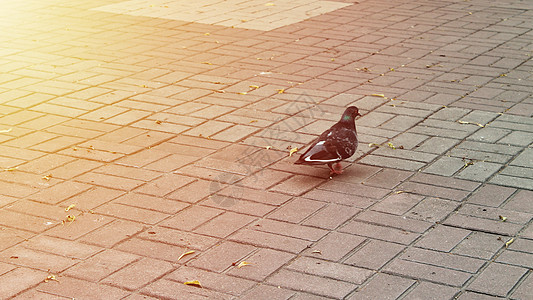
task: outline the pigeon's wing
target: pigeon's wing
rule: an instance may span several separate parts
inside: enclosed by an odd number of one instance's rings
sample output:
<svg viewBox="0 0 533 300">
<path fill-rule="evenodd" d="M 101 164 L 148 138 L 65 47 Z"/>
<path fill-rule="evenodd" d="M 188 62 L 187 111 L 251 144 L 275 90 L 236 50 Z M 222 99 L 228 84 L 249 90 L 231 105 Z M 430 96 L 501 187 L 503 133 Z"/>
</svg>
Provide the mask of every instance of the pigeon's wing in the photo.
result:
<svg viewBox="0 0 533 300">
<path fill-rule="evenodd" d="M 339 126 L 337 124 L 319 136 L 319 137 L 310 147 L 305 153 L 301 155 L 300 159 L 294 163 L 301 164 L 320 164 L 337 162 L 347 158 L 353 155 L 357 147 L 357 139 L 355 131 L 345 127 Z"/>
<path fill-rule="evenodd" d="M 337 149 L 330 141 L 319 140 L 309 148 L 305 153 L 300 156 L 299 160 L 294 163 L 301 164 L 321 164 L 335 162 L 340 161 L 342 158 Z"/>
</svg>

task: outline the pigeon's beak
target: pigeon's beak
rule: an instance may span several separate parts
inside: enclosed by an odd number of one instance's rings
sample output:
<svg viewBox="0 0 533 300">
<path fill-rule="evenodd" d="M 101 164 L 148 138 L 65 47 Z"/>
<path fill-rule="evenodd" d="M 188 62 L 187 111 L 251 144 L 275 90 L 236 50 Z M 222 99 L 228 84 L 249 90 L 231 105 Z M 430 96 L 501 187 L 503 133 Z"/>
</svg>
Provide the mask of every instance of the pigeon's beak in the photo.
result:
<svg viewBox="0 0 533 300">
<path fill-rule="evenodd" d="M 355 117 L 360 116 L 362 116 L 358 111 L 355 115 Z"/>
</svg>

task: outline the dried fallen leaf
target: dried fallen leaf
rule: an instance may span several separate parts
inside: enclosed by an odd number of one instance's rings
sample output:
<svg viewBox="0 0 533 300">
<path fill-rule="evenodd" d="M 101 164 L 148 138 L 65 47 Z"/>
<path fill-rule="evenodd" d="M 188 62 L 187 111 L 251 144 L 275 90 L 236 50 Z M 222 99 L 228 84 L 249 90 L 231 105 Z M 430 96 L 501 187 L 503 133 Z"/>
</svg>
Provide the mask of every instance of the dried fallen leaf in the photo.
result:
<svg viewBox="0 0 533 300">
<path fill-rule="evenodd" d="M 254 123 L 258 122 L 258 120 L 252 120 L 248 123 Z"/>
<path fill-rule="evenodd" d="M 385 98 L 385 95 L 383 94 L 371 94 L 371 96 Z"/>
<path fill-rule="evenodd" d="M 225 90 L 214 90 L 214 92 L 219 93 L 225 93 Z"/>
<path fill-rule="evenodd" d="M 176 260 L 178 261 L 185 256 L 188 255 L 195 253 L 195 252 L 196 251 L 192 250 L 190 251 L 189 251 L 182 253 L 178 259 Z"/>
<path fill-rule="evenodd" d="M 272 3 L 266 3 L 265 6 L 273 6 L 276 4 Z"/>
<path fill-rule="evenodd" d="M 238 94 L 242 95 L 246 95 L 248 93 L 246 92 L 239 92 Z"/>
<path fill-rule="evenodd" d="M 266 146 L 266 147 L 264 148 L 268 150 L 272 148 L 272 146 Z"/>
<path fill-rule="evenodd" d="M 290 157 L 296 152 L 299 150 L 297 147 L 293 147 L 295 148 L 290 149 L 289 153 L 289 157 Z"/>
<path fill-rule="evenodd" d="M 399 190 L 400 191 L 396 191 L 395 194 L 398 194 L 405 193 L 405 191 Z"/>
<path fill-rule="evenodd" d="M 76 204 L 72 204 L 70 205 L 64 209 L 66 210 L 64 211 L 68 211 L 76 206 Z"/>
<path fill-rule="evenodd" d="M 8 171 L 9 172 L 14 171 L 18 169 L 18 167 L 14 167 L 10 168 L 4 168 L 3 171 Z"/>
<path fill-rule="evenodd" d="M 476 125 L 483 128 L 484 127 L 486 126 L 479 123 L 466 121 L 458 120 L 457 122 L 461 124 L 471 124 Z"/>
<path fill-rule="evenodd" d="M 511 238 L 510 240 L 505 243 L 505 248 L 507 248 L 514 242 L 515 238 Z"/>
<path fill-rule="evenodd" d="M 251 264 L 245 261 L 241 261 L 237 266 L 237 268 L 240 268 L 244 266 L 251 265 Z"/>
<path fill-rule="evenodd" d="M 202 62 L 202 64 L 213 65 L 212 63 L 208 62 Z"/>
<path fill-rule="evenodd" d="M 387 145 L 389 147 L 392 149 L 396 149 L 396 145 L 395 147 L 391 142 L 388 142 Z"/>
<path fill-rule="evenodd" d="M 71 224 L 73 221 L 74 223 L 74 221 L 76 217 L 72 215 L 68 215 L 65 220 L 62 221 L 63 224 L 67 223 Z"/>
<path fill-rule="evenodd" d="M 319 250 L 313 250 L 312 253 L 321 254 L 323 253 Z"/>
<path fill-rule="evenodd" d="M 159 125 L 163 123 L 162 122 L 161 120 L 156 120 L 155 123 Z"/>
<path fill-rule="evenodd" d="M 7 133 L 12 131 L 12 128 L 7 129 L 1 130 L 0 129 L 0 133 Z"/>
<path fill-rule="evenodd" d="M 280 94 L 281 94 L 285 92 L 285 89 L 277 89 L 279 95 Z"/>
<path fill-rule="evenodd" d="M 500 220 L 501 218 L 502 222 L 505 222 L 507 219 L 508 218 L 500 215 L 499 218 Z"/>
<path fill-rule="evenodd" d="M 194 286 L 199 288 L 203 288 L 202 287 L 199 281 L 197 280 L 191 280 L 193 281 L 188 281 L 184 282 L 185 285 L 189 285 Z"/>
<path fill-rule="evenodd" d="M 369 143 L 369 147 L 381 147 L 381 145 L 376 143 Z"/>
<path fill-rule="evenodd" d="M 47 174 L 49 175 L 42 176 L 42 179 L 49 181 L 52 177 L 52 175 L 51 174 Z"/>
<path fill-rule="evenodd" d="M 51 274 L 47 276 L 44 280 L 45 284 L 46 283 L 50 281 L 55 281 L 59 282 L 59 281 L 54 274 Z"/>
<path fill-rule="evenodd" d="M 257 89 L 260 87 L 256 85 L 250 85 L 249 87 L 252 89 Z"/>
</svg>

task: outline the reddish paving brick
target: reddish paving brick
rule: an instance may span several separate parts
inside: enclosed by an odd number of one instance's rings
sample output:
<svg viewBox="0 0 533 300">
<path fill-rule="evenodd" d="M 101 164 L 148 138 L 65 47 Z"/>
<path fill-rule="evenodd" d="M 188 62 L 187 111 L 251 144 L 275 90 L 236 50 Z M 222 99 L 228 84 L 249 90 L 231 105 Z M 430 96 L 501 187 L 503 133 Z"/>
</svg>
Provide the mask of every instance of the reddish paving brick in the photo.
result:
<svg viewBox="0 0 533 300">
<path fill-rule="evenodd" d="M 196 259 L 189 264 L 191 266 L 216 272 L 221 272 L 231 267 L 234 263 L 238 263 L 245 257 L 249 255 L 255 248 L 249 245 L 245 245 L 229 241 L 226 241 L 216 245 L 208 251 L 202 254 Z"/>
<path fill-rule="evenodd" d="M 325 206 L 325 204 L 321 202 L 309 200 L 301 198 L 296 198 L 291 201 L 287 203 L 282 207 L 269 215 L 269 218 L 284 221 L 295 223 L 299 223 L 313 214 Z"/>
<path fill-rule="evenodd" d="M 300 257 L 290 263 L 286 268 L 292 270 L 323 277 L 335 279 L 357 284 L 361 284 L 367 280 L 375 272 L 368 270 L 352 266 L 331 262 L 309 257 Z"/>
<path fill-rule="evenodd" d="M 89 233 L 81 238 L 80 241 L 91 244 L 96 245 L 103 247 L 109 248 L 118 243 L 130 237 L 143 230 L 145 227 L 141 224 L 125 220 L 114 220 L 114 221 L 96 230 Z"/>
<path fill-rule="evenodd" d="M 154 280 L 169 272 L 173 269 L 172 264 L 164 261 L 148 258 L 144 258 L 123 268 L 107 277 L 103 280 L 101 282 L 131 290 L 136 290 L 150 283 Z"/>
<path fill-rule="evenodd" d="M 39 271 L 27 268 L 17 268 L 13 270 L 4 274 L 0 275 L 0 298 L 6 299 L 12 297 L 28 288 L 30 286 L 37 284 L 42 281 L 47 277 L 47 272 Z"/>
<path fill-rule="evenodd" d="M 313 226 L 317 227 L 331 230 L 336 228 L 345 222 L 350 219 L 355 215 L 361 211 L 359 209 L 342 205 L 333 204 L 329 204 L 328 206 L 322 209 L 315 214 L 308 218 L 303 222 L 303 225 Z"/>
<path fill-rule="evenodd" d="M 309 246 L 312 242 L 287 236 L 282 236 L 275 234 L 268 233 L 254 230 L 245 229 L 238 232 L 230 237 L 231 240 L 243 243 L 250 244 L 260 247 L 270 248 L 278 250 L 285 251 L 292 253 L 298 253 Z"/>
<path fill-rule="evenodd" d="M 393 214 L 398 215 L 402 215 L 404 214 L 420 202 L 424 197 L 420 196 L 407 193 L 396 193 L 387 197 L 372 207 L 372 210 Z"/>
<path fill-rule="evenodd" d="M 312 241 L 316 241 L 323 237 L 327 232 L 326 230 L 283 222 L 265 219 L 261 219 L 253 224 L 253 226 L 247 226 L 255 230 L 273 233 L 285 236 L 293 237 Z"/>
<path fill-rule="evenodd" d="M 161 226 L 168 227 L 181 230 L 191 231 L 211 219 L 223 213 L 223 211 L 218 209 L 202 206 L 193 205 L 181 211 L 170 218 L 167 219 L 160 223 Z"/>
<path fill-rule="evenodd" d="M 177 201 L 136 193 L 132 192 L 124 195 L 112 201 L 112 203 L 122 204 L 160 212 L 170 214 L 174 214 L 180 211 L 189 206 L 189 204 Z"/>
<path fill-rule="evenodd" d="M 165 277 L 168 279 L 180 282 L 184 282 L 194 280 L 198 280 L 205 288 L 235 295 L 239 295 L 250 289 L 256 282 L 245 279 L 238 278 L 217 273 L 189 267 L 183 266 Z"/>
<path fill-rule="evenodd" d="M 272 192 L 273 191 L 284 193 L 292 195 L 300 195 L 323 183 L 325 181 L 319 178 L 307 176 L 300 175 L 296 175 L 271 188 Z"/>
<path fill-rule="evenodd" d="M 210 236 L 222 238 L 226 237 L 239 229 L 252 222 L 255 218 L 246 215 L 238 214 L 230 212 L 225 213 L 217 216 L 203 225 L 202 225 L 195 230 L 196 233 L 204 234 Z"/>
<path fill-rule="evenodd" d="M 412 286 L 415 282 L 415 280 L 410 279 L 392 275 L 381 273 L 371 279 L 369 283 L 363 286 L 356 291 L 349 299 L 396 299 Z"/>
<path fill-rule="evenodd" d="M 158 227 L 154 227 L 138 235 L 138 237 L 149 240 L 161 242 L 168 244 L 186 247 L 189 248 L 201 250 L 205 250 L 209 248 L 219 241 L 218 239 L 194 233 L 185 232 L 168 228 Z"/>
<path fill-rule="evenodd" d="M 222 299 L 232 299 L 232 295 L 219 293 L 211 290 L 184 285 L 183 283 L 165 279 L 161 279 L 149 285 L 141 290 L 141 293 L 160 299 L 176 299 L 176 300 L 185 298 L 193 300 Z"/>
<path fill-rule="evenodd" d="M 379 212 L 370 211 L 366 211 L 357 215 L 354 219 L 359 221 L 382 225 L 388 227 L 395 228 L 407 231 L 418 233 L 423 233 L 433 225 L 431 223 L 417 220 L 409 219 L 402 217 L 394 215 L 387 214 Z"/>
<path fill-rule="evenodd" d="M 382 226 L 370 224 L 362 222 L 356 221 L 351 221 L 351 222 L 342 227 L 339 231 L 357 235 L 364 236 L 376 239 L 394 242 L 395 243 L 405 244 L 405 245 L 409 244 L 418 238 L 419 234 L 410 232 L 403 230 Z"/>
<path fill-rule="evenodd" d="M 144 257 L 148 257 L 160 260 L 163 260 L 174 263 L 178 262 L 178 258 L 180 257 L 182 253 L 183 253 L 189 250 L 185 247 L 181 247 L 174 245 L 170 245 L 153 241 L 135 238 L 131 238 L 120 243 L 114 246 L 114 249 Z"/>
<path fill-rule="evenodd" d="M 348 258 L 345 263 L 356 266 L 367 268 L 374 270 L 378 270 L 405 249 L 405 247 L 401 245 L 383 241 L 375 240 L 370 240 L 370 241 Z"/>
<path fill-rule="evenodd" d="M 45 283 L 41 283 L 36 289 L 43 292 L 54 295 L 71 298 L 84 298 L 88 299 L 92 298 L 107 299 L 120 299 L 129 294 L 128 292 L 120 289 L 102 284 L 95 283 L 87 281 L 64 276 L 60 276 L 58 281 L 49 281 Z"/>
<path fill-rule="evenodd" d="M 295 290 L 307 292 L 323 296 L 339 299 L 344 297 L 357 287 L 355 284 L 353 284 L 336 280 L 310 275 L 284 269 L 267 279 L 268 283 Z"/>
<path fill-rule="evenodd" d="M 261 284 L 248 291 L 245 295 L 241 297 L 241 299 L 250 300 L 268 300 L 272 299 L 287 300 L 292 298 L 297 292 L 293 291 L 279 287 L 270 286 L 270 285 Z"/>
<path fill-rule="evenodd" d="M 285 252 L 278 251 L 270 249 L 261 248 L 243 260 L 247 262 L 251 264 L 251 265 L 239 268 L 240 267 L 235 267 L 229 270 L 228 273 L 234 276 L 245 278 L 258 281 L 261 281 L 273 273 L 295 257 L 296 255 Z"/>
<path fill-rule="evenodd" d="M 99 281 L 127 265 L 141 258 L 135 255 L 115 250 L 108 249 L 93 256 L 66 270 L 66 271 L 61 274 L 89 281 L 95 282 Z"/>
<path fill-rule="evenodd" d="M 306 250 L 305 254 L 308 256 L 324 259 L 335 261 L 339 261 L 353 250 L 355 249 L 365 242 L 366 239 L 361 237 L 356 236 L 333 231 L 329 233 L 329 234 Z"/>
</svg>

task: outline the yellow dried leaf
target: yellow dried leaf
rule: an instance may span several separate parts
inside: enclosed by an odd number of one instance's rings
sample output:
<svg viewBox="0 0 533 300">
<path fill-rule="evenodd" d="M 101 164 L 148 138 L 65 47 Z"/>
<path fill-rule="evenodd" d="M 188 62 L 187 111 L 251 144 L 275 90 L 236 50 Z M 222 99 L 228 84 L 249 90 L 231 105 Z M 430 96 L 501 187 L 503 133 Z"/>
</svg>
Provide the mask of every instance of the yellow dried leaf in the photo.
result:
<svg viewBox="0 0 533 300">
<path fill-rule="evenodd" d="M 162 122 L 161 120 L 156 120 L 155 123 L 159 125 L 163 123 Z"/>
<path fill-rule="evenodd" d="M 202 62 L 202 64 L 213 65 L 212 63 L 208 62 Z"/>
<path fill-rule="evenodd" d="M 76 204 L 72 204 L 70 205 L 64 209 L 66 210 L 64 211 L 68 211 L 76 206 Z"/>
<path fill-rule="evenodd" d="M 249 87 L 253 89 L 257 89 L 260 87 L 256 85 L 250 85 Z"/>
<path fill-rule="evenodd" d="M 289 157 L 293 155 L 293 154 L 299 150 L 297 147 L 293 147 L 295 148 L 290 149 L 289 153 Z"/>
<path fill-rule="evenodd" d="M 214 92 L 219 93 L 225 93 L 225 90 L 214 90 Z"/>
<path fill-rule="evenodd" d="M 252 120 L 248 123 L 253 123 L 258 122 L 258 120 Z"/>
<path fill-rule="evenodd" d="M 384 94 L 371 94 L 371 96 L 377 97 L 386 98 Z"/>
<path fill-rule="evenodd" d="M 237 268 L 240 268 L 244 266 L 251 265 L 251 264 L 245 261 L 241 261 L 237 266 Z"/>
<path fill-rule="evenodd" d="M 242 95 L 246 95 L 248 93 L 246 92 L 239 92 L 238 94 Z"/>
<path fill-rule="evenodd" d="M 514 242 L 515 238 L 511 238 L 510 240 L 505 243 L 505 248 L 507 248 Z"/>
<path fill-rule="evenodd" d="M 265 6 L 275 6 L 275 4 L 273 3 L 266 3 Z"/>
<path fill-rule="evenodd" d="M 405 191 L 399 190 L 400 191 L 396 191 L 395 194 L 398 194 L 405 193 Z"/>
<path fill-rule="evenodd" d="M 508 218 L 500 215 L 499 218 L 500 220 L 501 218 L 502 222 L 505 222 L 507 219 Z"/>
<path fill-rule="evenodd" d="M 2 170 L 4 171 L 8 171 L 8 172 L 17 170 L 19 168 L 17 167 L 13 167 L 11 168 L 6 168 Z"/>
<path fill-rule="evenodd" d="M 396 149 L 396 145 L 395 147 L 391 142 L 388 142 L 387 144 L 389 148 L 394 149 Z"/>
<path fill-rule="evenodd" d="M 313 250 L 312 253 L 321 254 L 323 253 L 319 250 Z"/>
<path fill-rule="evenodd" d="M 204 33 L 205 36 L 209 36 L 211 34 L 209 33 Z"/>
<path fill-rule="evenodd" d="M 52 175 L 50 174 L 48 175 L 46 175 L 42 177 L 42 179 L 47 180 L 47 181 L 51 179 L 52 177 Z"/>
<path fill-rule="evenodd" d="M 199 288 L 203 288 L 202 287 L 199 281 L 197 280 L 191 280 L 193 281 L 188 281 L 184 282 L 185 285 L 189 285 L 194 286 Z"/>
<path fill-rule="evenodd" d="M 66 218 L 66 222 L 72 222 L 74 221 L 76 217 L 72 215 L 68 215 Z"/>
<path fill-rule="evenodd" d="M 285 89 L 277 89 L 279 95 L 280 94 L 281 94 L 285 92 Z"/>
<path fill-rule="evenodd" d="M 12 128 L 7 129 L 1 130 L 0 129 L 0 133 L 7 133 L 12 131 Z"/>
<path fill-rule="evenodd" d="M 193 250 L 185 252 L 182 254 L 181 254 L 179 258 L 177 259 L 178 261 L 185 256 L 188 255 L 195 253 L 195 251 Z"/>
<path fill-rule="evenodd" d="M 54 274 L 51 274 L 47 276 L 44 280 L 45 284 L 46 283 L 50 281 L 55 281 L 59 282 L 59 281 Z"/>
<path fill-rule="evenodd" d="M 484 127 L 486 126 L 479 123 L 466 121 L 458 120 L 457 122 L 461 124 L 471 124 L 476 125 L 483 128 Z"/>
<path fill-rule="evenodd" d="M 369 143 L 369 147 L 381 147 L 381 145 L 376 143 Z"/>
</svg>

